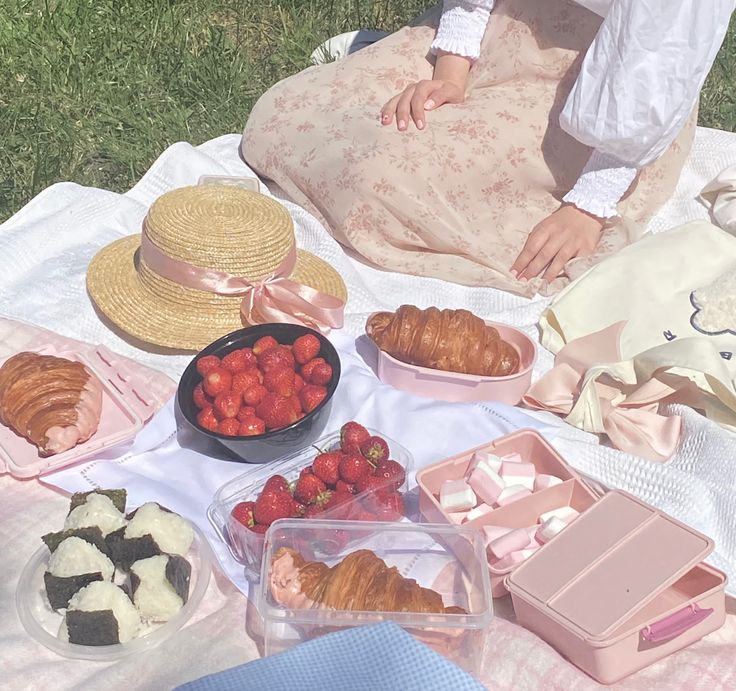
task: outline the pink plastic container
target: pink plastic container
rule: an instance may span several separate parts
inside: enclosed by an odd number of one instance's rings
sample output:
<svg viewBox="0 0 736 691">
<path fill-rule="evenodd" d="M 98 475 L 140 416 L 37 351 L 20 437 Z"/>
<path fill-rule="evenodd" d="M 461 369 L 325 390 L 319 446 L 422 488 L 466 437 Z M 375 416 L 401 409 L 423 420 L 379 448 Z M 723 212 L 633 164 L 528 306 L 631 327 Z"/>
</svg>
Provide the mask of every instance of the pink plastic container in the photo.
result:
<svg viewBox="0 0 736 691">
<path fill-rule="evenodd" d="M 154 408 L 145 395 L 145 383 L 124 376 L 116 366 L 116 356 L 103 347 L 96 347 L 93 357 L 87 357 L 73 350 L 61 350 L 45 344 L 25 351 L 66 358 L 83 363 L 103 384 L 102 407 L 98 429 L 90 439 L 65 452 L 47 457 L 42 457 L 35 446 L 9 428 L 0 424 L 0 474 L 7 473 L 20 478 L 35 477 L 45 472 L 63 467 L 88 459 L 104 449 L 132 439 L 142 427 L 144 423 L 153 414 Z"/>
<path fill-rule="evenodd" d="M 488 321 L 485 323 L 496 328 L 501 337 L 516 349 L 520 357 L 520 368 L 516 374 L 500 377 L 488 377 L 443 371 L 409 364 L 396 359 L 387 353 L 377 348 L 377 375 L 380 380 L 397 388 L 421 396 L 441 400 L 456 402 L 488 400 L 517 405 L 530 386 L 533 367 L 538 356 L 535 342 L 521 331 L 508 325 Z"/>
<path fill-rule="evenodd" d="M 713 541 L 622 491 L 612 491 L 606 494 L 562 532 L 513 571 L 506 579 L 518 622 L 544 639 L 574 664 L 600 682 L 610 684 L 696 641 L 719 628 L 725 621 L 725 574 L 701 562 L 713 549 Z"/>
<path fill-rule="evenodd" d="M 420 513 L 430 522 L 456 523 L 441 506 L 438 498 L 441 485 L 445 481 L 467 477 L 471 458 L 476 451 L 485 450 L 502 457 L 517 453 L 526 461 L 534 464 L 537 473 L 553 475 L 562 479 L 563 483 L 536 492 L 502 507 L 490 510 L 485 514 L 461 525 L 481 530 L 488 525 L 495 525 L 507 528 L 526 528 L 536 523 L 540 514 L 564 506 L 570 506 L 580 512 L 590 507 L 599 497 L 588 486 L 577 472 L 572 469 L 540 434 L 534 430 L 523 429 L 461 453 L 448 459 L 418 471 L 416 477 L 419 488 Z M 506 595 L 505 577 L 516 567 L 497 569 L 489 564 L 492 596 L 496 598 Z"/>
</svg>

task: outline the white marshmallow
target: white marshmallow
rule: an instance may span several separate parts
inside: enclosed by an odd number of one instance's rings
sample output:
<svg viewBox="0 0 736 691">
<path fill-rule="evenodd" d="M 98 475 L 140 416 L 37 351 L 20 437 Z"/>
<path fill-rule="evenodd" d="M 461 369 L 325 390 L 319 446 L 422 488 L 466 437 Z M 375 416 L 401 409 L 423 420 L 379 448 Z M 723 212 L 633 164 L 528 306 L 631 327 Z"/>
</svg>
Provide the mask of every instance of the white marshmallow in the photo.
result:
<svg viewBox="0 0 736 691">
<path fill-rule="evenodd" d="M 499 473 L 502 461 L 499 457 L 487 451 L 480 450 L 473 453 L 469 469 L 470 474 L 480 463 L 484 463 L 497 473 Z"/>
<path fill-rule="evenodd" d="M 515 452 L 501 457 L 502 461 L 518 463 L 523 462 L 521 455 Z"/>
<path fill-rule="evenodd" d="M 508 504 L 531 494 L 531 491 L 525 487 L 518 485 L 512 485 L 504 488 L 497 499 L 497 504 L 500 506 L 504 506 Z"/>
<path fill-rule="evenodd" d="M 499 559 L 500 559 L 515 551 L 517 551 L 527 547 L 531 542 L 527 530 L 523 528 L 518 528 L 492 541 L 488 546 L 488 553 Z"/>
<path fill-rule="evenodd" d="M 463 478 L 456 480 L 446 480 L 442 485 L 440 489 L 440 504 L 445 511 L 454 512 L 468 510 L 474 507 L 477 503 L 477 499 L 473 490 Z"/>
<path fill-rule="evenodd" d="M 459 511 L 455 512 L 451 512 L 447 514 L 450 520 L 455 524 L 459 525 L 463 523 L 466 519 L 469 512 L 465 511 Z"/>
<path fill-rule="evenodd" d="M 562 479 L 556 476 L 547 474 L 538 474 L 535 479 L 534 491 L 538 491 L 563 483 Z"/>
<path fill-rule="evenodd" d="M 535 535 L 535 539 L 541 544 L 545 544 L 555 536 L 567 527 L 567 522 L 556 516 L 551 516 L 548 520 L 541 524 L 537 529 Z"/>
<path fill-rule="evenodd" d="M 468 483 L 475 493 L 477 497 L 487 504 L 492 505 L 496 502 L 499 496 L 506 485 L 504 479 L 499 475 L 485 462 L 481 461 L 475 468 L 470 475 L 468 479 Z"/>
<path fill-rule="evenodd" d="M 544 513 L 539 516 L 538 523 L 546 523 L 551 517 L 556 517 L 568 524 L 574 520 L 580 513 L 570 506 L 563 506 Z"/>
<path fill-rule="evenodd" d="M 514 529 L 501 526 L 493 525 L 484 525 L 483 529 L 485 536 L 485 544 L 488 545 L 492 541 L 506 534 L 510 533 Z"/>
<path fill-rule="evenodd" d="M 474 520 L 493 511 L 493 507 L 485 503 L 481 503 L 476 507 L 470 510 L 465 516 L 463 522 L 466 522 Z"/>
<path fill-rule="evenodd" d="M 511 569 L 513 567 L 523 562 L 535 552 L 540 547 L 533 542 L 530 546 L 524 549 L 511 552 L 502 558 L 490 564 L 492 568 L 499 571 Z"/>
<path fill-rule="evenodd" d="M 502 465 L 500 474 L 507 486 L 519 485 L 525 487 L 530 491 L 534 491 L 536 471 L 534 464 L 523 462 L 514 462 L 504 461 Z"/>
</svg>

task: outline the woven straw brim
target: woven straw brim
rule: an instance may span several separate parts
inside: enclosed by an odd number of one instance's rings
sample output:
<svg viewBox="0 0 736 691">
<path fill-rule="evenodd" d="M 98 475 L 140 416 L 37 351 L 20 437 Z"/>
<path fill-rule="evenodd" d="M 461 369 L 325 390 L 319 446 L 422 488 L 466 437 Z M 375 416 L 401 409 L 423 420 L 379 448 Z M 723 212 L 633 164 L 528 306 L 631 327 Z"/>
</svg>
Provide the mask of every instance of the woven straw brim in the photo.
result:
<svg viewBox="0 0 736 691">
<path fill-rule="evenodd" d="M 181 350 L 200 350 L 220 336 L 244 327 L 240 314 L 241 297 L 229 297 L 187 288 L 157 276 L 155 292 L 140 276 L 138 264 L 137 251 L 140 246 L 140 235 L 133 235 L 114 242 L 99 252 L 90 263 L 87 274 L 87 289 L 93 301 L 109 320 L 126 333 L 142 341 L 164 347 Z M 347 289 L 340 275 L 327 263 L 309 252 L 298 250 L 297 264 L 290 278 L 324 293 L 347 300 Z"/>
</svg>

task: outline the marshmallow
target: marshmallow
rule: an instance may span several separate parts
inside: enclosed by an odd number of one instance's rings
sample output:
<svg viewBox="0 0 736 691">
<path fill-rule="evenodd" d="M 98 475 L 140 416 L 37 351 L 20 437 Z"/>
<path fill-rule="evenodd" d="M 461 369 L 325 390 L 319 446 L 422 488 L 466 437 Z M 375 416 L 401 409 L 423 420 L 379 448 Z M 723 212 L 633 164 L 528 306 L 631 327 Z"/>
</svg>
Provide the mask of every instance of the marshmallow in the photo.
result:
<svg viewBox="0 0 736 691">
<path fill-rule="evenodd" d="M 534 486 L 534 491 L 538 491 L 563 483 L 562 479 L 556 476 L 547 474 L 538 474 L 535 479 Z"/>
<path fill-rule="evenodd" d="M 523 460 L 519 453 L 514 452 L 514 453 L 503 456 L 501 458 L 502 461 L 517 463 L 523 462 Z"/>
<path fill-rule="evenodd" d="M 450 520 L 455 524 L 459 525 L 465 521 L 469 512 L 465 511 L 459 511 L 457 512 L 450 512 L 447 514 Z"/>
<path fill-rule="evenodd" d="M 478 497 L 487 504 L 492 505 L 496 502 L 499 496 L 506 485 L 504 479 L 500 476 L 485 462 L 481 461 L 475 468 L 468 479 L 468 483 Z"/>
<path fill-rule="evenodd" d="M 483 503 L 472 509 L 465 515 L 464 522 L 471 521 L 493 511 L 493 507 L 487 504 Z"/>
<path fill-rule="evenodd" d="M 508 570 L 524 561 L 534 553 L 540 547 L 532 542 L 531 545 L 525 549 L 514 551 L 502 558 L 490 564 L 493 569 L 499 571 Z"/>
<path fill-rule="evenodd" d="M 501 526 L 493 525 L 484 525 L 483 529 L 485 536 L 485 540 L 486 546 L 492 541 L 513 531 L 513 529 Z"/>
<path fill-rule="evenodd" d="M 440 504 L 442 508 L 449 512 L 455 512 L 472 509 L 476 504 L 477 499 L 473 490 L 462 478 L 458 480 L 446 480 L 442 485 L 440 489 Z"/>
<path fill-rule="evenodd" d="M 539 516 L 538 523 L 546 523 L 551 517 L 556 517 L 568 524 L 574 520 L 579 514 L 579 512 L 569 506 L 563 506 L 544 513 Z"/>
<path fill-rule="evenodd" d="M 502 464 L 500 474 L 507 486 L 519 485 L 525 487 L 530 491 L 534 491 L 536 470 L 534 464 L 523 462 L 516 462 L 504 461 Z"/>
<path fill-rule="evenodd" d="M 527 547 L 531 541 L 528 533 L 525 528 L 518 528 L 492 541 L 488 546 L 488 552 L 500 560 L 511 553 Z"/>
<path fill-rule="evenodd" d="M 544 544 L 550 540 L 556 535 L 567 527 L 567 522 L 556 516 L 551 516 L 548 520 L 541 524 L 537 529 L 535 534 L 535 538 L 540 544 Z"/>
<path fill-rule="evenodd" d="M 504 506 L 508 504 L 531 494 L 530 490 L 523 486 L 517 485 L 513 485 L 504 488 L 498 497 L 496 501 L 499 506 Z"/>
<path fill-rule="evenodd" d="M 502 460 L 497 456 L 486 451 L 475 451 L 472 457 L 469 468 L 470 474 L 480 463 L 484 463 L 497 473 L 500 471 Z"/>
</svg>

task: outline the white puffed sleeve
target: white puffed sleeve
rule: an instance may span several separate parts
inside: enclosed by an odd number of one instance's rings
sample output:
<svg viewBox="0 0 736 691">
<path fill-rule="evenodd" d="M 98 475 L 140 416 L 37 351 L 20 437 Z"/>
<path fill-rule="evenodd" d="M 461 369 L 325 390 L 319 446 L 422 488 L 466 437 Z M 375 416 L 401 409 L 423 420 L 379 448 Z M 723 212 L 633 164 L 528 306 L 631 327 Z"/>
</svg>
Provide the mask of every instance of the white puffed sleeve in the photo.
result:
<svg viewBox="0 0 736 691">
<path fill-rule="evenodd" d="M 443 9 L 435 39 L 431 46 L 431 51 L 434 55 L 441 51 L 458 55 L 474 60 L 479 57 L 481 44 L 495 0 L 444 0 Z"/>
</svg>

